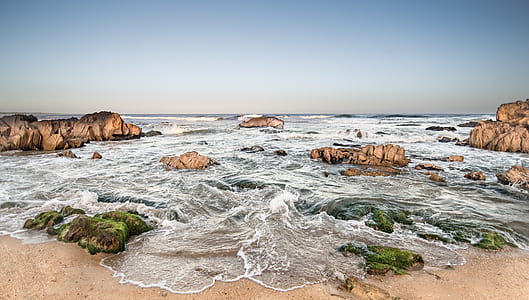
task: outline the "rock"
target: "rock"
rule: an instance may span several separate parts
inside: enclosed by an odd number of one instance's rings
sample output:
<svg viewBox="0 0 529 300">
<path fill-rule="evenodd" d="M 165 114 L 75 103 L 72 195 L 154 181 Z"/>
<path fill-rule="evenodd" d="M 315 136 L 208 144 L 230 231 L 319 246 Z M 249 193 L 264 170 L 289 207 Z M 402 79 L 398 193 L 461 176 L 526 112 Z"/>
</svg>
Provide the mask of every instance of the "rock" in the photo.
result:
<svg viewBox="0 0 529 300">
<path fill-rule="evenodd" d="M 479 122 L 474 121 L 471 121 L 464 123 L 456 125 L 459 127 L 475 127 L 479 125 L 481 123 Z"/>
<path fill-rule="evenodd" d="M 266 128 L 264 129 L 259 130 L 259 131 L 264 133 L 267 134 L 277 134 L 282 132 L 282 131 L 274 129 Z"/>
<path fill-rule="evenodd" d="M 342 148 L 324 147 L 311 150 L 310 157 L 322 161 L 333 164 L 336 163 L 342 163 L 366 165 L 387 166 L 406 166 L 409 162 L 405 155 L 405 149 L 399 146 L 389 144 L 376 146 L 371 145 L 365 146 L 360 149 L 352 148 Z"/>
<path fill-rule="evenodd" d="M 508 171 L 496 175 L 499 182 L 503 184 L 514 185 L 518 185 L 524 189 L 529 189 L 529 170 L 519 165 L 512 166 Z"/>
<path fill-rule="evenodd" d="M 420 163 L 415 166 L 415 169 L 420 170 L 427 170 L 440 171 L 444 171 L 441 167 L 433 164 L 424 163 Z"/>
<path fill-rule="evenodd" d="M 98 152 L 94 152 L 91 158 L 92 159 L 101 159 L 102 157 L 103 156 L 99 153 Z"/>
<path fill-rule="evenodd" d="M 497 121 L 503 122 L 507 122 L 513 124 L 527 126 L 529 125 L 529 99 L 523 101 L 518 101 L 511 103 L 501 104 L 497 110 L 496 117 Z"/>
<path fill-rule="evenodd" d="M 458 155 L 451 155 L 451 156 L 441 159 L 446 162 L 463 162 L 464 160 L 464 156 Z"/>
<path fill-rule="evenodd" d="M 460 146 L 468 146 L 469 144 L 469 139 L 465 139 L 461 141 L 455 143 L 455 145 Z"/>
<path fill-rule="evenodd" d="M 429 179 L 433 181 L 445 183 L 447 181 L 444 178 L 437 174 L 433 173 L 431 173 L 427 174 L 430 175 L 429 178 Z"/>
<path fill-rule="evenodd" d="M 439 136 L 438 138 L 438 142 L 446 143 L 453 142 L 458 142 L 460 141 L 459 138 L 452 138 L 443 136 Z"/>
<path fill-rule="evenodd" d="M 124 123 L 119 114 L 108 112 L 101 112 L 86 115 L 79 119 L 76 118 L 38 121 L 34 116 L 20 115 L 7 116 L 0 118 L 0 151 L 15 150 L 61 150 L 79 147 L 90 141 L 117 140 L 134 138 L 138 138 L 141 133 L 141 128 L 128 123 Z"/>
<path fill-rule="evenodd" d="M 135 214 L 127 212 L 117 211 L 113 211 L 111 212 L 107 212 L 97 216 L 106 219 L 120 222 L 124 222 L 127 225 L 130 235 L 137 235 L 142 233 L 153 229 L 153 227 L 149 225 L 139 216 Z"/>
<path fill-rule="evenodd" d="M 284 150 L 276 150 L 274 153 L 277 155 L 282 156 L 286 156 L 288 155 L 286 151 Z"/>
<path fill-rule="evenodd" d="M 58 157 L 77 158 L 80 158 L 76 156 L 71 150 L 68 150 L 57 154 Z"/>
<path fill-rule="evenodd" d="M 486 180 L 486 177 L 482 171 L 478 171 L 476 172 L 471 172 L 467 173 L 464 177 L 468 179 L 475 180 Z"/>
<path fill-rule="evenodd" d="M 426 130 L 435 131 L 455 131 L 458 130 L 454 127 L 450 127 L 434 126 L 429 126 L 431 127 L 427 127 Z"/>
<path fill-rule="evenodd" d="M 63 215 L 65 217 L 75 214 L 85 214 L 85 211 L 81 209 L 72 208 L 71 206 L 66 206 L 62 208 L 61 207 L 60 214 Z"/>
<path fill-rule="evenodd" d="M 388 233 L 392 233 L 394 224 L 399 223 L 407 225 L 412 225 L 413 221 L 408 218 L 408 213 L 401 210 L 392 210 L 373 208 L 371 220 L 366 221 L 366 225 L 376 230 L 382 231 Z"/>
<path fill-rule="evenodd" d="M 284 121 L 275 117 L 256 117 L 258 118 L 253 118 L 247 121 L 245 121 L 239 124 L 237 128 L 243 127 L 243 128 L 264 127 L 272 127 L 280 129 L 284 129 Z"/>
<path fill-rule="evenodd" d="M 171 157 L 161 157 L 160 162 L 170 167 L 178 169 L 205 169 L 217 163 L 216 161 L 212 159 L 205 156 L 200 155 L 195 151 L 191 151 L 193 152 L 188 152 L 183 154 L 179 156 Z"/>
<path fill-rule="evenodd" d="M 145 133 L 142 133 L 141 136 L 144 137 L 150 137 L 162 135 L 162 132 L 154 130 L 152 130 Z"/>
<path fill-rule="evenodd" d="M 348 277 L 344 283 L 339 286 L 339 289 L 351 293 L 355 299 L 362 300 L 394 300 L 398 298 L 392 296 L 386 291 L 374 285 L 362 282 L 361 280 L 353 277 Z"/>
<path fill-rule="evenodd" d="M 129 230 L 126 223 L 94 217 L 89 217 L 82 215 L 76 218 L 70 223 L 62 225 L 57 232 L 57 240 L 65 242 L 77 242 L 80 247 L 87 248 L 90 254 L 95 254 L 99 252 L 112 253 L 116 253 L 124 250 L 126 242 L 129 236 Z"/>
<path fill-rule="evenodd" d="M 36 215 L 33 219 L 29 219 L 24 222 L 23 228 L 30 229 L 35 229 L 39 230 L 43 229 L 47 229 L 48 233 L 53 234 L 55 233 L 53 227 L 55 225 L 63 221 L 63 215 L 56 211 L 47 211 Z"/>
<path fill-rule="evenodd" d="M 472 246 L 484 249 L 491 250 L 501 250 L 507 244 L 508 244 L 504 237 L 500 234 L 495 232 L 487 231 L 483 231 L 482 234 L 481 238 L 478 243 L 471 244 Z"/>
<path fill-rule="evenodd" d="M 254 146 L 242 148 L 241 151 L 248 152 L 248 153 L 252 153 L 264 151 L 264 148 L 258 145 L 254 145 Z"/>
<path fill-rule="evenodd" d="M 400 170 L 395 169 L 390 167 L 380 167 L 376 168 L 362 169 L 352 168 L 348 168 L 344 173 L 345 176 L 388 176 L 398 174 L 400 173 Z"/>
</svg>

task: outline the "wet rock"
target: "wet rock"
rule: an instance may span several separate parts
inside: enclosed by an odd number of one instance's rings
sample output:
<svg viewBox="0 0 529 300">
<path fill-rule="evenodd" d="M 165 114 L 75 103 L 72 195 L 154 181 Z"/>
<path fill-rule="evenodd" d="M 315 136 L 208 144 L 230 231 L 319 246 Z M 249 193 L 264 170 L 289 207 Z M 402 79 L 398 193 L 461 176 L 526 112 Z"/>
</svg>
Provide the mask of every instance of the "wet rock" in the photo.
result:
<svg viewBox="0 0 529 300">
<path fill-rule="evenodd" d="M 8 116 L 0 118 L 0 151 L 15 150 L 61 150 L 71 148 L 79 147 L 90 141 L 117 140 L 134 138 L 138 138 L 141 133 L 141 128 L 131 124 L 125 123 L 117 113 L 105 112 L 100 112 L 86 115 L 79 119 L 75 118 L 54 120 L 45 120 L 39 121 L 33 116 L 20 115 Z"/>
<path fill-rule="evenodd" d="M 188 152 L 183 154 L 179 156 L 171 157 L 161 157 L 160 162 L 170 167 L 178 169 L 205 169 L 217 163 L 216 161 L 212 159 L 205 156 L 200 155 L 195 151 L 191 151 L 193 152 Z"/>
<path fill-rule="evenodd" d="M 443 136 L 439 136 L 438 138 L 438 142 L 445 143 L 455 142 L 459 142 L 460 141 L 459 138 L 452 138 Z"/>
<path fill-rule="evenodd" d="M 254 145 L 254 146 L 242 148 L 241 151 L 248 152 L 248 153 L 252 153 L 264 151 L 264 148 L 258 145 Z"/>
<path fill-rule="evenodd" d="M 259 131 L 264 133 L 267 134 L 277 134 L 282 132 L 282 131 L 274 129 L 266 128 L 264 129 L 259 130 Z"/>
<path fill-rule="evenodd" d="M 463 162 L 464 160 L 464 156 L 458 155 L 451 155 L 451 156 L 441 159 L 446 162 Z"/>
<path fill-rule="evenodd" d="M 455 145 L 460 146 L 468 146 L 469 144 L 469 139 L 465 139 L 461 141 L 455 143 Z"/>
<path fill-rule="evenodd" d="M 22 228 L 30 229 L 34 229 L 38 230 L 47 229 L 48 233 L 52 234 L 54 233 L 53 226 L 63 221 L 63 215 L 56 211 L 49 211 L 38 214 L 34 218 L 26 220 Z"/>
<path fill-rule="evenodd" d="M 68 150 L 57 154 L 58 157 L 77 158 L 80 158 L 74 154 L 71 150 Z"/>
<path fill-rule="evenodd" d="M 397 298 L 392 296 L 386 291 L 374 285 L 362 282 L 361 280 L 353 277 L 349 277 L 342 285 L 340 285 L 339 289 L 351 293 L 354 298 L 360 300 L 394 300 Z"/>
<path fill-rule="evenodd" d="M 395 223 L 409 225 L 414 224 L 412 220 L 408 218 L 408 214 L 401 210 L 385 210 L 375 208 L 372 213 L 371 220 L 366 221 L 366 225 L 376 230 L 382 231 L 387 233 L 391 233 L 395 230 L 393 228 Z"/>
<path fill-rule="evenodd" d="M 274 153 L 277 155 L 282 156 L 286 156 L 288 155 L 286 151 L 284 150 L 276 150 Z"/>
<path fill-rule="evenodd" d="M 152 130 L 145 133 L 142 133 L 141 136 L 144 137 L 150 137 L 162 135 L 162 132 L 154 130 Z"/>
<path fill-rule="evenodd" d="M 456 125 L 459 127 L 475 127 L 479 125 L 481 123 L 479 122 L 474 121 L 471 121 L 464 123 Z"/>
<path fill-rule="evenodd" d="M 512 185 L 517 185 L 524 189 L 529 189 L 529 170 L 519 165 L 515 165 L 507 171 L 503 173 L 500 173 L 496 175 L 499 182 L 503 184 Z"/>
<path fill-rule="evenodd" d="M 85 211 L 81 209 L 73 208 L 70 206 L 66 206 L 62 208 L 61 207 L 60 214 L 63 215 L 65 217 L 75 214 L 80 214 L 84 215 L 85 213 Z"/>
<path fill-rule="evenodd" d="M 111 212 L 107 212 L 97 216 L 104 219 L 106 219 L 125 223 L 127 225 L 130 235 L 137 235 L 142 233 L 153 229 L 153 227 L 147 224 L 141 217 L 136 214 L 131 213 L 127 212 L 117 211 L 113 211 Z"/>
<path fill-rule="evenodd" d="M 433 131 L 455 131 L 458 130 L 454 127 L 450 127 L 434 126 L 429 126 L 431 127 L 427 127 L 426 130 Z"/>
<path fill-rule="evenodd" d="M 313 149 L 310 154 L 311 158 L 333 164 L 336 163 L 342 163 L 366 165 L 389 166 L 406 166 L 409 162 L 405 155 L 405 149 L 399 146 L 389 144 L 385 145 L 380 145 L 376 146 L 372 145 L 365 146 L 360 149 L 352 148 L 340 148 L 326 147 Z"/>
<path fill-rule="evenodd" d="M 237 128 L 241 128 L 266 127 L 272 127 L 280 129 L 284 129 L 284 121 L 278 118 L 274 117 L 256 117 L 258 118 L 253 118 L 247 121 L 245 121 L 239 124 Z"/>
<path fill-rule="evenodd" d="M 374 134 L 381 135 L 386 135 L 387 133 L 382 131 L 378 131 Z"/>
<path fill-rule="evenodd" d="M 367 169 L 367 168 L 362 169 L 354 168 L 348 168 L 344 173 L 345 176 L 388 176 L 398 174 L 400 173 L 400 170 L 389 167 L 379 167 L 375 168 L 371 168 Z"/>
<path fill-rule="evenodd" d="M 415 169 L 420 170 L 425 170 L 440 171 L 444 171 L 442 167 L 433 164 L 425 163 L 420 163 L 415 166 Z"/>
<path fill-rule="evenodd" d="M 99 153 L 98 152 L 94 152 L 91 158 L 92 159 L 101 159 L 102 157 L 103 156 Z"/>
<path fill-rule="evenodd" d="M 482 171 L 478 171 L 474 172 L 470 172 L 466 174 L 465 175 L 464 177 L 468 179 L 475 180 L 486 180 L 486 177 Z"/>
<path fill-rule="evenodd" d="M 427 233 L 417 233 L 418 236 L 426 240 L 437 241 L 441 241 L 447 243 L 451 242 L 449 241 L 451 240 L 447 238 L 437 234 Z"/>
<path fill-rule="evenodd" d="M 491 250 L 499 250 L 503 249 L 504 246 L 508 244 L 504 237 L 500 234 L 495 232 L 487 231 L 483 231 L 482 234 L 481 238 L 478 243 L 471 244 L 472 246 L 484 249 Z"/>
<path fill-rule="evenodd" d="M 366 245 L 358 242 L 341 246 L 339 250 L 341 252 L 348 253 L 352 253 L 362 257 L 366 260 L 368 273 L 375 275 L 382 275 L 391 270 L 395 272 L 395 274 L 405 274 L 405 270 L 418 270 L 423 268 L 424 264 L 423 258 L 419 255 L 406 250 L 402 250 L 395 248 L 372 245 Z"/>
<path fill-rule="evenodd" d="M 429 179 L 433 181 L 445 183 L 447 181 L 444 178 L 437 174 L 429 172 L 431 173 L 428 174 L 429 176 L 430 174 Z"/>
</svg>

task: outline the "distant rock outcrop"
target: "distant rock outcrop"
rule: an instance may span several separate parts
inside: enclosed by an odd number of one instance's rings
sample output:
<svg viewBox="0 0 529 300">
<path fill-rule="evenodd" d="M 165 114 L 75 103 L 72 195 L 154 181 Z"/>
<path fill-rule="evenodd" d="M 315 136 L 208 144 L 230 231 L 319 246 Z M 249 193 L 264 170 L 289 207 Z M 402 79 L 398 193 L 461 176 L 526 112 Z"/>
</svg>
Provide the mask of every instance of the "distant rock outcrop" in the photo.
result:
<svg viewBox="0 0 529 300">
<path fill-rule="evenodd" d="M 519 101 L 512 103 L 503 104 L 498 108 L 496 116 L 497 121 L 490 121 L 482 122 L 470 132 L 469 144 L 473 147 L 497 151 L 514 152 L 522 152 L 529 153 L 529 98 L 525 102 Z"/>
<path fill-rule="evenodd" d="M 171 157 L 161 157 L 160 162 L 170 167 L 178 169 L 205 169 L 217 163 L 216 161 L 212 159 L 205 156 L 200 155 L 195 151 L 191 151 L 193 152 L 188 152 L 183 154 L 179 156 Z"/>
<path fill-rule="evenodd" d="M 31 115 L 13 115 L 0 118 L 0 151 L 15 150 L 60 150 L 81 147 L 87 142 L 92 141 L 119 140 L 137 138 L 141 136 L 141 128 L 123 121 L 119 114 L 110 112 L 99 112 L 86 115 L 79 119 L 75 118 L 54 120 L 46 120 L 38 121 L 37 118 Z"/>
<path fill-rule="evenodd" d="M 365 146 L 359 149 L 353 148 L 340 148 L 326 147 L 313 149 L 310 154 L 311 158 L 320 160 L 331 164 L 338 163 L 344 163 L 365 165 L 388 166 L 406 166 L 409 162 L 405 155 L 405 149 L 396 145 L 388 144 L 386 145 L 380 145 L 376 146 L 372 145 Z"/>
<path fill-rule="evenodd" d="M 274 117 L 257 117 L 251 119 L 247 121 L 245 121 L 240 124 L 239 124 L 237 128 L 241 128 L 241 127 L 245 128 L 260 127 L 272 127 L 280 129 L 284 129 L 284 121 L 278 118 Z"/>
</svg>

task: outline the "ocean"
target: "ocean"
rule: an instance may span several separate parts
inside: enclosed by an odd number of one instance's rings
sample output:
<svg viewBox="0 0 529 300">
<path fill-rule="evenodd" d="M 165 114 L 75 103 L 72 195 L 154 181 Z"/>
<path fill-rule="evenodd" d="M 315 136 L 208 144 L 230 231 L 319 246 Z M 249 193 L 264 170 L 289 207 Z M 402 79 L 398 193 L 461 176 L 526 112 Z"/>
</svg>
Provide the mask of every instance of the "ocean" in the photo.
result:
<svg viewBox="0 0 529 300">
<path fill-rule="evenodd" d="M 54 240 L 42 232 L 22 230 L 23 221 L 43 211 L 57 210 L 66 205 L 84 209 L 89 215 L 111 210 L 129 210 L 138 212 L 154 225 L 156 229 L 129 240 L 126 251 L 103 259 L 100 264 L 110 269 L 123 281 L 147 287 L 155 286 L 179 293 L 199 292 L 219 281 L 233 281 L 246 277 L 272 289 L 287 290 L 314 283 L 352 276 L 363 277 L 365 273 L 362 259 L 344 256 L 338 250 L 341 245 L 354 241 L 407 249 L 422 255 L 427 266 L 461 265 L 466 262 L 457 250 L 471 246 L 467 243 L 422 239 L 418 233 L 429 233 L 452 238 L 454 233 L 439 224 L 453 223 L 462 228 L 483 228 L 501 233 L 510 243 L 529 251 L 529 193 L 517 187 L 498 183 L 495 175 L 515 165 L 529 166 L 529 154 L 496 152 L 438 142 L 438 135 L 464 140 L 472 128 L 456 126 L 462 123 L 496 118 L 493 114 L 437 115 L 323 115 L 277 115 L 285 121 L 285 130 L 256 128 L 235 129 L 241 121 L 252 116 L 224 115 L 121 115 L 125 121 L 142 127 L 143 131 L 158 130 L 164 135 L 124 141 L 93 142 L 72 151 L 82 159 L 56 158 L 56 152 L 11 151 L 0 153 L 0 234 L 9 234 L 29 244 Z M 350 166 L 341 164 L 332 165 L 311 159 L 309 155 L 311 149 L 334 145 L 355 146 L 389 144 L 403 146 L 411 162 L 400 174 L 386 177 L 347 177 L 340 174 Z M 363 206 L 407 211 L 414 222 L 412 226 L 396 224 L 394 233 L 379 232 L 366 225 L 370 213 L 361 214 Z M 167 170 L 159 161 L 161 157 L 178 155 L 193 150 L 217 160 L 220 164 L 205 170 Z M 414 167 L 420 163 L 432 163 L 445 169 L 440 173 L 447 183 L 434 182 Z M 463 177 L 469 171 L 483 171 L 487 180 L 473 181 Z M 452 155 L 464 155 L 464 162 L 447 162 L 435 160 Z M 455 132 L 425 130 L 431 126 L 454 126 Z M 241 148 L 261 145 L 265 151 L 248 154 Z M 40 119 L 71 117 L 67 115 L 36 115 Z M 89 159 L 95 150 L 103 155 L 101 160 Z M 286 150 L 287 156 L 276 156 L 275 150 Z"/>
</svg>

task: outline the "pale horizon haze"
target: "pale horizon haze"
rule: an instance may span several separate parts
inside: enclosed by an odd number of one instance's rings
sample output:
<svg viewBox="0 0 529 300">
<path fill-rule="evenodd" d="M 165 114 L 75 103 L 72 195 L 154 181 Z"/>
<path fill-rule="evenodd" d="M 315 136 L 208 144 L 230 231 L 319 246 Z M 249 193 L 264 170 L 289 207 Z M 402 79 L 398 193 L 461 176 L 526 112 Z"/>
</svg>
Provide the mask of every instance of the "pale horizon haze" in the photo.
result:
<svg viewBox="0 0 529 300">
<path fill-rule="evenodd" d="M 127 114 L 319 113 L 494 113 L 499 104 L 529 98 L 529 1 L 226 1 L 20 1 L 0 0 L 0 112 L 87 113 L 104 110 Z"/>
</svg>

